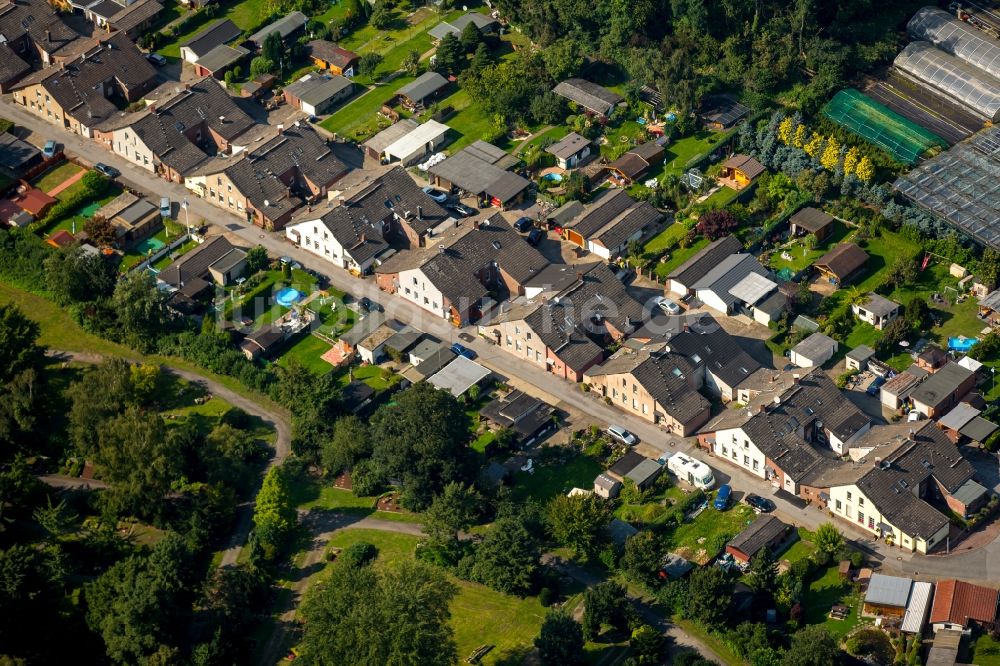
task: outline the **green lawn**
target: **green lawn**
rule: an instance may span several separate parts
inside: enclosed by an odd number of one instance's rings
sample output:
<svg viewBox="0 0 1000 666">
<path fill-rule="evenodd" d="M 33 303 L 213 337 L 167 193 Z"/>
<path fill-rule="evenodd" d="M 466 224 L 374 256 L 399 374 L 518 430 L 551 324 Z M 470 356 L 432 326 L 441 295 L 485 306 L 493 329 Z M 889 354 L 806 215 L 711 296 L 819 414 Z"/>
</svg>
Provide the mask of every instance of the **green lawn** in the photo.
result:
<svg viewBox="0 0 1000 666">
<path fill-rule="evenodd" d="M 496 439 L 495 433 L 491 431 L 487 431 L 475 439 L 470 445 L 471 448 L 481 454 L 485 454 L 488 446 Z"/>
<path fill-rule="evenodd" d="M 972 657 L 971 662 L 979 666 L 1000 666 L 1000 641 L 993 640 L 988 633 L 980 633 L 972 646 Z"/>
<path fill-rule="evenodd" d="M 361 140 L 365 140 L 378 131 L 379 127 L 377 113 L 395 94 L 396 90 L 414 80 L 414 77 L 404 76 L 395 79 L 389 83 L 380 85 L 356 98 L 320 123 L 322 127 L 343 137 Z M 383 120 L 383 126 L 387 126 L 388 121 Z"/>
<path fill-rule="evenodd" d="M 97 201 L 83 206 L 73 214 L 61 219 L 56 220 L 40 230 L 43 236 L 48 236 L 58 231 L 63 230 L 73 233 L 77 233 L 83 230 L 84 225 L 89 218 L 78 213 L 82 210 L 96 203 L 100 206 L 105 204 L 120 194 L 122 190 L 118 185 L 112 184 L 109 192 L 102 198 Z M 67 195 L 69 195 L 83 184 L 79 181 L 59 194 L 56 198 L 61 200 Z"/>
<path fill-rule="evenodd" d="M 797 273 L 809 266 L 835 246 L 842 241 L 847 232 L 847 228 L 843 223 L 834 220 L 834 229 L 824 241 L 811 250 L 807 248 L 803 239 L 797 239 L 787 248 L 783 250 L 777 250 L 770 256 L 769 266 L 776 271 L 786 268 L 790 269 L 793 273 Z M 786 252 L 792 257 L 790 260 L 782 258 L 782 251 Z"/>
<path fill-rule="evenodd" d="M 392 372 L 388 372 L 388 379 L 383 378 L 383 370 L 380 366 L 374 365 L 354 366 L 349 373 L 347 369 L 339 370 L 338 380 L 342 386 L 346 386 L 351 380 L 359 380 L 364 382 L 377 391 L 385 390 L 401 381 L 401 376 Z"/>
<path fill-rule="evenodd" d="M 198 242 L 192 239 L 186 242 L 171 252 L 165 255 L 155 262 L 152 267 L 157 270 L 161 270 L 165 268 L 171 263 L 181 256 L 198 246 Z"/>
<path fill-rule="evenodd" d="M 714 510 L 710 505 L 698 517 L 677 527 L 670 536 L 669 541 L 671 550 L 680 554 L 687 559 L 704 565 L 721 550 L 727 541 L 745 528 L 755 517 L 753 510 L 742 504 L 738 504 L 725 511 Z"/>
<path fill-rule="evenodd" d="M 687 164 L 694 159 L 708 152 L 722 137 L 722 133 L 703 130 L 693 135 L 679 139 L 666 147 L 665 156 L 665 169 L 667 173 L 678 175 L 684 172 Z"/>
<path fill-rule="evenodd" d="M 570 131 L 569 127 L 563 125 L 549 129 L 528 142 L 522 142 L 517 148 L 516 153 L 521 154 L 525 153 L 535 146 L 538 146 L 547 140 L 554 142 L 558 141 L 565 137 Z"/>
<path fill-rule="evenodd" d="M 293 360 L 318 375 L 323 375 L 334 368 L 320 357 L 330 349 L 331 345 L 318 337 L 311 334 L 305 334 L 297 341 L 283 351 L 277 363 L 285 368 Z"/>
<path fill-rule="evenodd" d="M 815 550 L 815 546 L 809 541 L 804 540 L 800 534 L 800 539 L 779 556 L 779 560 L 787 560 L 790 564 L 810 556 Z"/>
<path fill-rule="evenodd" d="M 47 171 L 39 177 L 33 180 L 32 185 L 44 192 L 48 192 L 68 179 L 77 173 L 84 170 L 83 167 L 69 161 L 65 161 Z"/>
<path fill-rule="evenodd" d="M 579 455 L 563 465 L 553 464 L 542 466 L 535 466 L 535 471 L 532 475 L 518 472 L 512 494 L 515 501 L 522 501 L 530 497 L 544 504 L 557 495 L 566 493 L 574 487 L 591 489 L 596 476 L 602 472 L 601 466 L 590 457 Z"/>
<path fill-rule="evenodd" d="M 240 0 L 236 2 L 231 2 L 226 9 L 210 19 L 203 15 L 201 19 L 193 24 L 185 33 L 177 36 L 174 41 L 160 47 L 157 52 L 166 57 L 175 58 L 180 58 L 180 44 L 203 30 L 208 24 L 223 18 L 230 18 L 240 29 L 245 30 L 255 26 L 267 16 L 268 6 L 267 0 Z"/>
<path fill-rule="evenodd" d="M 600 154 L 609 159 L 616 159 L 623 153 L 635 145 L 636 141 L 641 140 L 645 135 L 644 127 L 633 120 L 626 120 L 616 127 L 609 127 L 605 129 L 606 142 L 600 146 Z"/>
<path fill-rule="evenodd" d="M 881 336 L 881 332 L 869 324 L 856 319 L 851 333 L 846 338 L 844 347 L 848 352 L 860 345 L 865 345 L 874 348 L 877 342 Z"/>
<path fill-rule="evenodd" d="M 810 582 L 807 589 L 804 593 L 802 606 L 805 610 L 805 624 L 823 624 L 829 633 L 838 640 L 848 633 L 859 621 L 859 607 L 860 601 L 851 583 L 842 580 L 839 575 L 838 566 L 835 564 L 830 566 L 822 576 Z M 844 620 L 836 620 L 828 617 L 830 609 L 835 603 L 850 606 L 850 615 Z"/>
<path fill-rule="evenodd" d="M 737 196 L 737 191 L 727 186 L 723 186 L 700 203 L 704 206 L 712 209 L 721 208 L 730 203 Z"/>
<path fill-rule="evenodd" d="M 454 142 L 447 147 L 452 154 L 477 140 L 481 140 L 492 124 L 492 119 L 485 114 L 477 104 L 473 103 L 466 91 L 460 89 L 434 106 L 440 108 L 451 107 L 456 113 L 447 117 L 445 122 L 458 136 Z M 430 117 L 430 110 L 421 116 L 421 121 L 425 120 Z"/>
<path fill-rule="evenodd" d="M 658 234 L 650 239 L 643 247 L 643 254 L 648 258 L 656 257 L 663 253 L 666 249 L 679 243 L 688 233 L 688 229 L 683 224 L 675 222 L 667 227 Z"/>
<path fill-rule="evenodd" d="M 678 248 L 672 253 L 667 261 L 658 263 L 655 268 L 655 272 L 660 279 L 665 279 L 670 273 L 711 242 L 706 238 L 702 237 L 686 248 Z"/>
</svg>

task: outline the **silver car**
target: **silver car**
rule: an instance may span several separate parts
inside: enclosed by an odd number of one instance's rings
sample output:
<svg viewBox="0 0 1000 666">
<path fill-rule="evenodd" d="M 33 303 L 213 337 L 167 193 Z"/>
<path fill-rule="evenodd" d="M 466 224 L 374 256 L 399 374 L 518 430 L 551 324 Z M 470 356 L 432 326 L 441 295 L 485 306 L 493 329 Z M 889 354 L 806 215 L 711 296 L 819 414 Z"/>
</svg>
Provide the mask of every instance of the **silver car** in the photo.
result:
<svg viewBox="0 0 1000 666">
<path fill-rule="evenodd" d="M 608 425 L 607 432 L 611 437 L 619 442 L 628 446 L 633 446 L 638 443 L 638 437 L 620 425 Z"/>
</svg>

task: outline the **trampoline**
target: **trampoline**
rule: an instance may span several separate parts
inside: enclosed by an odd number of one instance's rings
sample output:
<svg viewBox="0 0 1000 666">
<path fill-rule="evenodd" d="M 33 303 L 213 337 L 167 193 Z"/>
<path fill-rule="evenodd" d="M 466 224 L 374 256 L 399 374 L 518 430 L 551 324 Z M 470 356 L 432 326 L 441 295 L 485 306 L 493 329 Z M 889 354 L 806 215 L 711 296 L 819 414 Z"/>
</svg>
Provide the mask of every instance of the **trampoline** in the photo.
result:
<svg viewBox="0 0 1000 666">
<path fill-rule="evenodd" d="M 302 293 L 293 288 L 287 287 L 280 290 L 275 297 L 275 301 L 280 305 L 284 307 L 289 307 L 298 301 L 303 297 Z"/>
</svg>

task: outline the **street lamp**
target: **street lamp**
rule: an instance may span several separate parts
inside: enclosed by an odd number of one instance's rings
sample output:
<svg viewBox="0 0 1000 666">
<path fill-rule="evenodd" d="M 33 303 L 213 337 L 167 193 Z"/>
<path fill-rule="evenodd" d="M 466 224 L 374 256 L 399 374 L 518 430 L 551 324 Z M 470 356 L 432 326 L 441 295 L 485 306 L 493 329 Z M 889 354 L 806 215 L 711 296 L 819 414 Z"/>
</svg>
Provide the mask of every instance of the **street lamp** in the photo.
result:
<svg viewBox="0 0 1000 666">
<path fill-rule="evenodd" d="M 181 207 L 185 213 L 185 224 L 189 236 L 191 235 L 191 231 L 189 219 L 189 210 L 188 212 L 189 205 L 188 200 L 186 197 L 182 200 Z"/>
</svg>

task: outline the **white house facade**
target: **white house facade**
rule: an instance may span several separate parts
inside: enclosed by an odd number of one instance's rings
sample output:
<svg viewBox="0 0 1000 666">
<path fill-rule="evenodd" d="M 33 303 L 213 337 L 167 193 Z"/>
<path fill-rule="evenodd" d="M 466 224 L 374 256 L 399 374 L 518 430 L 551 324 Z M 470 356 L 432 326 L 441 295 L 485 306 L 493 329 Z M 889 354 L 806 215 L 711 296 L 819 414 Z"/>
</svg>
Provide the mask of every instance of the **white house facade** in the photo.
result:
<svg viewBox="0 0 1000 666">
<path fill-rule="evenodd" d="M 947 522 L 934 534 L 926 539 L 906 533 L 896 527 L 881 514 L 877 507 L 855 484 L 831 487 L 829 492 L 830 498 L 828 507 L 835 515 L 874 535 L 884 539 L 891 537 L 893 545 L 909 551 L 925 554 L 935 545 L 947 537 L 949 529 Z"/>
</svg>

